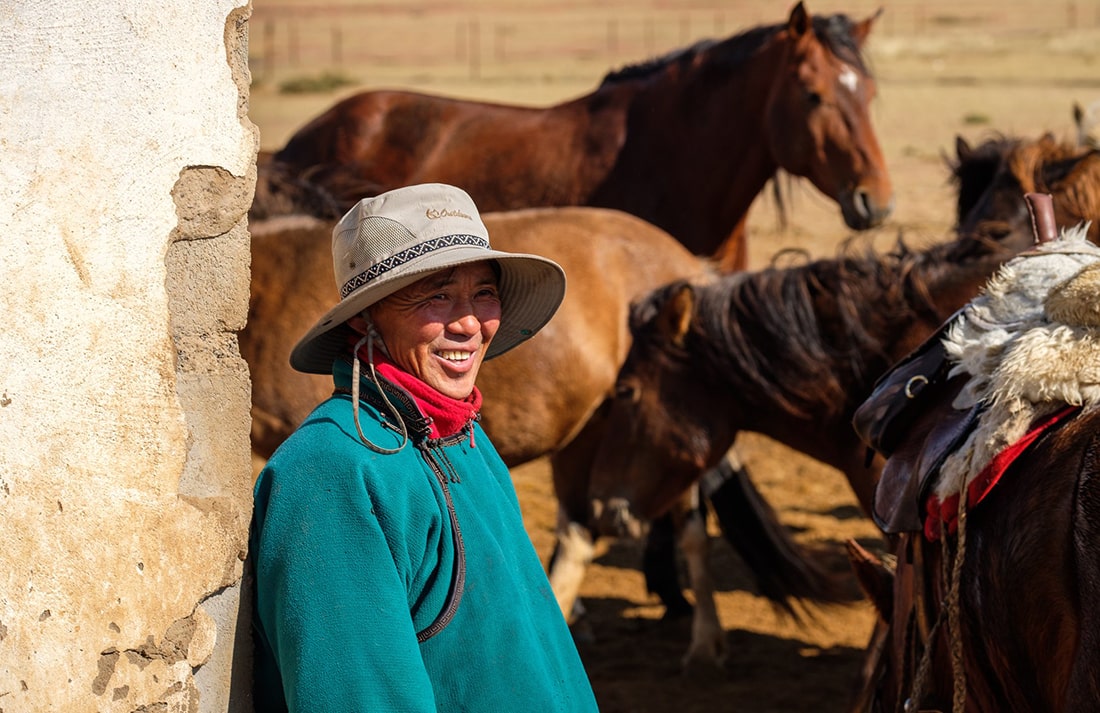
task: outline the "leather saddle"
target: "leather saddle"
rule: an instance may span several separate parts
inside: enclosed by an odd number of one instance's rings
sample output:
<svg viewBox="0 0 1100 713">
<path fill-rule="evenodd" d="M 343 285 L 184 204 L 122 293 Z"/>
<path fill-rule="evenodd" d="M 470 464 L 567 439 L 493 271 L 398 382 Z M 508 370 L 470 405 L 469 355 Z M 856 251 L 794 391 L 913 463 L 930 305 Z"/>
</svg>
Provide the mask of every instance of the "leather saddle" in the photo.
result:
<svg viewBox="0 0 1100 713">
<path fill-rule="evenodd" d="M 871 395 L 855 412 L 852 423 L 856 432 L 869 448 L 886 456 L 887 460 L 875 489 L 872 506 L 872 519 L 887 534 L 922 530 L 924 502 L 942 465 L 950 454 L 960 447 L 977 424 L 982 408 L 980 404 L 967 411 L 956 410 L 950 405 L 969 377 L 965 374 L 949 377 L 950 366 L 942 342 L 945 332 L 966 307 L 949 318 L 927 339 L 877 381 Z M 1028 193 L 1024 197 L 1031 219 L 1036 243 L 1048 242 L 1058 237 L 1051 195 Z"/>
</svg>

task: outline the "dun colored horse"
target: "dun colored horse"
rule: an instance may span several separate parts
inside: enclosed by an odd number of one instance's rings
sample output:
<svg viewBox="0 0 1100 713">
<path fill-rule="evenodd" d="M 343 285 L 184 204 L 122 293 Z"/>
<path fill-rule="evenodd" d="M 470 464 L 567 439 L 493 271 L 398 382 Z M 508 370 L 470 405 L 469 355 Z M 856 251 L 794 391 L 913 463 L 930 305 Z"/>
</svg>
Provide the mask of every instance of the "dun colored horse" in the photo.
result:
<svg viewBox="0 0 1100 713">
<path fill-rule="evenodd" d="M 546 208 L 483 214 L 494 246 L 505 250 L 538 253 L 558 261 L 568 273 L 568 293 L 562 306 L 550 324 L 523 346 L 485 364 L 478 382 L 484 396 L 483 423 L 508 465 L 515 465 L 552 453 L 565 461 L 570 452 L 566 446 L 575 441 L 610 390 L 629 343 L 627 312 L 631 298 L 661 283 L 708 270 L 708 263 L 690 253 L 664 232 L 623 212 L 590 208 Z M 285 216 L 252 225 L 252 280 L 248 323 L 240 336 L 241 352 L 253 371 L 253 450 L 265 459 L 332 389 L 331 379 L 291 371 L 288 361 L 291 346 L 335 300 L 330 249 L 332 222 L 301 216 Z"/>
<path fill-rule="evenodd" d="M 895 571 L 852 542 L 849 554 L 864 589 L 880 613 L 863 674 L 865 686 L 852 709 L 861 713 L 920 710 L 981 713 L 1100 710 L 1100 504 L 1100 412 L 1092 369 L 1099 360 L 1100 325 L 1095 302 L 1100 283 L 1100 250 L 1077 248 L 1064 236 L 1059 247 L 1014 260 L 946 335 L 954 378 L 916 398 L 911 426 L 890 455 L 893 471 L 919 480 L 907 492 L 934 496 L 940 507 L 925 507 L 924 499 L 911 505 L 923 515 L 923 531 L 901 532 L 894 541 Z M 946 458 L 932 458 L 942 447 L 935 434 L 952 423 L 973 423 Z M 910 453 L 940 465 L 935 469 L 907 468 Z M 974 405 L 974 420 L 961 418 Z"/>
<path fill-rule="evenodd" d="M 892 210 L 893 192 L 868 109 L 877 87 L 860 54 L 875 17 L 854 23 L 845 15 L 811 17 L 799 1 L 785 23 L 753 28 L 721 41 L 706 41 L 668 55 L 610 73 L 594 92 L 545 109 L 486 103 L 401 91 L 369 91 L 342 100 L 301 128 L 274 157 L 278 175 L 306 176 L 347 206 L 366 195 L 414 183 L 444 181 L 465 188 L 484 212 L 543 206 L 587 205 L 620 209 L 667 230 L 695 254 L 713 256 L 720 248 L 723 267 L 737 270 L 745 265 L 744 226 L 754 198 L 779 169 L 806 179 L 839 204 L 846 225 L 859 231 L 880 224 Z"/>
</svg>

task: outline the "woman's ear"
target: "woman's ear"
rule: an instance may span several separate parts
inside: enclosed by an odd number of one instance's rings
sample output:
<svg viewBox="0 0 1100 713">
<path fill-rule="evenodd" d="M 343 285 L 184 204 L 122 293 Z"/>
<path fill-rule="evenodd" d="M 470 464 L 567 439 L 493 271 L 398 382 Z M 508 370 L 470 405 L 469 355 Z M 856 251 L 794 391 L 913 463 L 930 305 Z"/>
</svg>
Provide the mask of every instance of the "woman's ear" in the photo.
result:
<svg viewBox="0 0 1100 713">
<path fill-rule="evenodd" d="M 348 320 L 348 326 L 361 334 L 365 334 L 371 331 L 371 323 L 359 316 L 355 316 Z"/>
<path fill-rule="evenodd" d="M 373 329 L 373 325 L 368 320 L 369 315 L 365 312 L 363 312 L 347 320 L 347 324 L 356 332 L 363 335 L 369 334 Z"/>
</svg>

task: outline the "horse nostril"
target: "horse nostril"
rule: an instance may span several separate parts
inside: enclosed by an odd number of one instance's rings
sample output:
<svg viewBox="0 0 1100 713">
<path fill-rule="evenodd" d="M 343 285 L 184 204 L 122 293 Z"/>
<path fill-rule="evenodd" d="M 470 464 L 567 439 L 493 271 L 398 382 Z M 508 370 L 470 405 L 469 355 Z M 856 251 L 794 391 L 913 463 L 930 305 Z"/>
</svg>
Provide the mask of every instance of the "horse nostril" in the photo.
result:
<svg viewBox="0 0 1100 713">
<path fill-rule="evenodd" d="M 881 205 L 876 202 L 869 191 L 863 188 L 858 188 L 853 191 L 851 202 L 853 211 L 861 223 L 866 227 L 871 227 L 881 224 L 893 211 L 895 198 L 891 196 L 887 203 Z"/>
<path fill-rule="evenodd" d="M 853 194 L 853 205 L 858 215 L 864 220 L 870 222 L 873 212 L 873 204 L 867 191 L 859 187 Z"/>
</svg>

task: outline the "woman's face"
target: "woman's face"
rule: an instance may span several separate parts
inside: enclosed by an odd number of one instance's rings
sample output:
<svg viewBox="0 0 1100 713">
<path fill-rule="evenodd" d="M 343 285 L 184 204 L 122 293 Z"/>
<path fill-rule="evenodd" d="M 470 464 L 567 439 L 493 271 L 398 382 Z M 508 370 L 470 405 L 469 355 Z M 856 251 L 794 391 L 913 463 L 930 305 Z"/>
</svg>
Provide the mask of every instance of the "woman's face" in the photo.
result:
<svg viewBox="0 0 1100 713">
<path fill-rule="evenodd" d="M 391 358 L 398 366 L 447 396 L 462 400 L 472 392 L 477 375 L 490 343 L 499 328 L 501 307 L 496 274 L 488 262 L 478 262 L 435 273 L 391 295 L 369 308 L 370 316 Z"/>
</svg>

